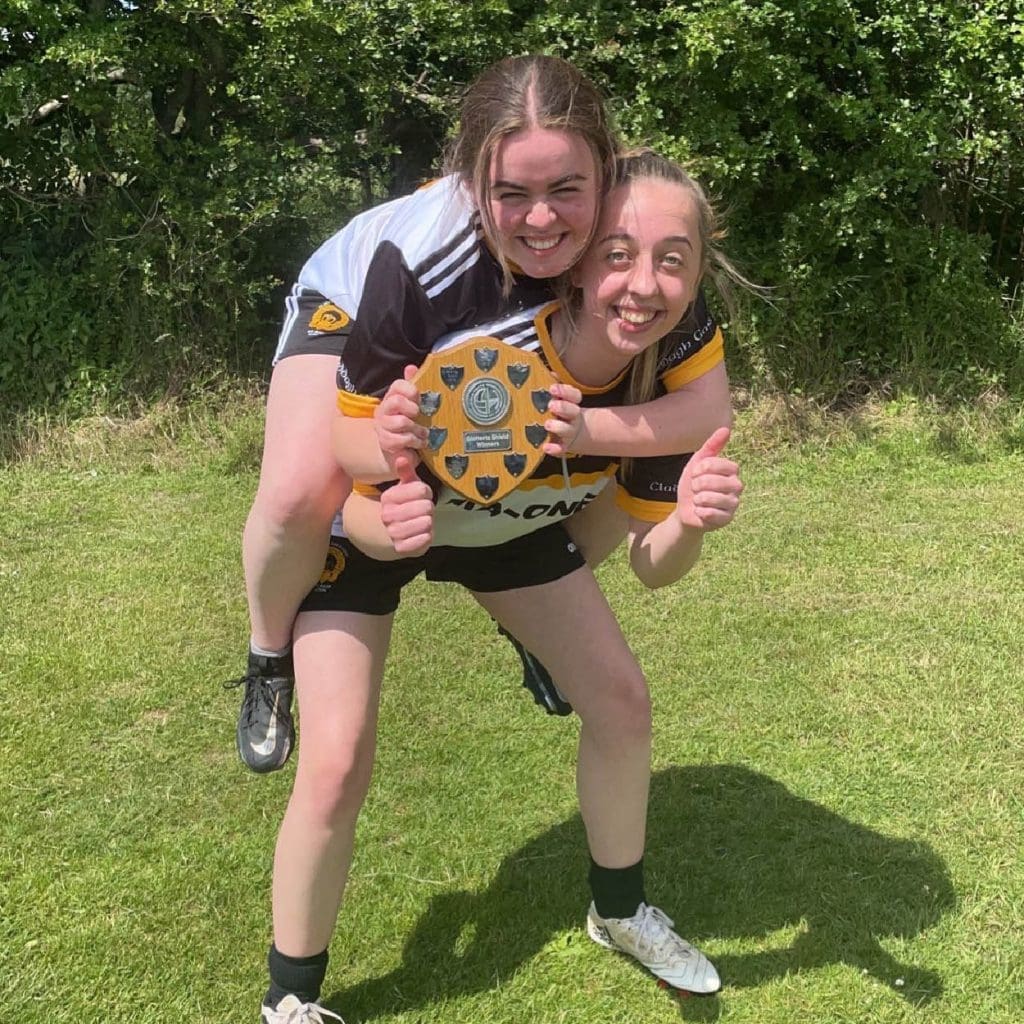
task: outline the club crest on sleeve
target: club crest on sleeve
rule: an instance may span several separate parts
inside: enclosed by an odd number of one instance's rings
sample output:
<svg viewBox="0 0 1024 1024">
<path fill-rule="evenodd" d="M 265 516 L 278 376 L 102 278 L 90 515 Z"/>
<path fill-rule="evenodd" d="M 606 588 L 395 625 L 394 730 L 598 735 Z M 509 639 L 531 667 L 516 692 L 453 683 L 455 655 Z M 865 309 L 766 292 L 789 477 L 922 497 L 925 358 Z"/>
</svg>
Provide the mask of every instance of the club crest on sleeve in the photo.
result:
<svg viewBox="0 0 1024 1024">
<path fill-rule="evenodd" d="M 350 317 L 336 304 L 328 301 L 323 303 L 313 312 L 308 324 L 310 330 L 323 334 L 337 332 L 347 327 L 350 322 Z"/>
</svg>

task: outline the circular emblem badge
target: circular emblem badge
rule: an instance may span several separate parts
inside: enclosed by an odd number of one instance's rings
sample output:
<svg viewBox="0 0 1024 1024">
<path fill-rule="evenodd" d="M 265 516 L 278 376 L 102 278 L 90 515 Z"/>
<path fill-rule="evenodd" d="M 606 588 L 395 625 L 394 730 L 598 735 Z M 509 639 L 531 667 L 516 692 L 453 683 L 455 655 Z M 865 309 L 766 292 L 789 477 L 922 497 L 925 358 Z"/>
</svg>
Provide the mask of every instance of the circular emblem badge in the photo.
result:
<svg viewBox="0 0 1024 1024">
<path fill-rule="evenodd" d="M 339 546 L 331 545 L 329 549 L 319 581 L 319 585 L 323 586 L 335 583 L 345 569 L 346 561 L 346 554 Z"/>
<path fill-rule="evenodd" d="M 466 387 L 462 396 L 462 406 L 467 417 L 477 426 L 490 426 L 500 421 L 508 412 L 511 406 L 511 399 L 508 391 L 501 382 L 488 376 L 471 381 Z"/>
</svg>

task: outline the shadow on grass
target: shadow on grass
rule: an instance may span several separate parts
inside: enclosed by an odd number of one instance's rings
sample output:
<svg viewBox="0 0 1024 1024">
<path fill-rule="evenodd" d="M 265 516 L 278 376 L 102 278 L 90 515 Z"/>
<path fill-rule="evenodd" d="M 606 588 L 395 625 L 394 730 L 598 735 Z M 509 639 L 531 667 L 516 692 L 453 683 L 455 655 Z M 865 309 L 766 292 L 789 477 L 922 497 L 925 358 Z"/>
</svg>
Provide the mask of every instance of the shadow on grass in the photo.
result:
<svg viewBox="0 0 1024 1024">
<path fill-rule="evenodd" d="M 943 863 L 925 843 L 888 838 L 796 796 L 765 775 L 731 765 L 668 768 L 652 779 L 646 866 L 648 895 L 678 921 L 680 934 L 702 945 L 732 939 L 772 941 L 777 932 L 790 932 L 777 947 L 755 953 L 714 955 L 727 995 L 730 988 L 753 987 L 788 974 L 841 962 L 886 984 L 907 1001 L 921 1005 L 941 995 L 944 982 L 934 971 L 898 963 L 881 947 L 879 939 L 914 937 L 955 906 L 956 897 Z M 588 900 L 583 827 L 578 815 L 544 832 L 505 859 L 485 892 L 450 892 L 435 897 L 408 938 L 401 965 L 387 974 L 331 994 L 327 1002 L 362 1021 L 489 989 L 510 977 L 556 935 L 582 926 Z M 684 1001 L 681 1011 L 687 1019 L 716 1019 L 717 999 Z"/>
</svg>

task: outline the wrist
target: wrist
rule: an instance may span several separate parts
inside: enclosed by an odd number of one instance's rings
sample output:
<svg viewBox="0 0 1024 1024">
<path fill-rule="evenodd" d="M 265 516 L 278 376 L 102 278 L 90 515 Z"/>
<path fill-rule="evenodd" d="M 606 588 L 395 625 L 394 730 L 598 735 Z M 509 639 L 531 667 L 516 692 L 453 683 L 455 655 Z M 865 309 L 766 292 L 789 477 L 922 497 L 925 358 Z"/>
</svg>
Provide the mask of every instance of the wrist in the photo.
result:
<svg viewBox="0 0 1024 1024">
<path fill-rule="evenodd" d="M 675 517 L 680 533 L 680 538 L 685 541 L 695 543 L 701 541 L 707 531 L 703 524 L 696 524 L 691 520 L 684 518 L 684 514 L 681 510 L 677 508 Z M 696 517 L 694 512 L 691 509 L 690 516 Z"/>
</svg>

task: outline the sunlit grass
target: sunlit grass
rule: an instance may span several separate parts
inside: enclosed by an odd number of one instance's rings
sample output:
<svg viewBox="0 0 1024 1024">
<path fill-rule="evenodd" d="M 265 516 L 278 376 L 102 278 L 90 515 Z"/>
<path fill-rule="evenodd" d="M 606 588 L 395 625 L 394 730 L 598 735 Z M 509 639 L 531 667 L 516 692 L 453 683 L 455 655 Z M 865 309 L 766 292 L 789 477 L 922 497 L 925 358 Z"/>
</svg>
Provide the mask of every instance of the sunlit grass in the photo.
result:
<svg viewBox="0 0 1024 1024">
<path fill-rule="evenodd" d="M 585 849 L 572 786 L 576 724 L 541 716 L 518 687 L 515 658 L 471 600 L 455 587 L 413 584 L 401 608 L 385 686 L 378 767 L 362 823 L 354 875 L 333 949 L 325 997 L 351 1023 L 727 1021 L 754 1024 L 836 1021 L 1016 1024 L 1024 1017 L 1024 829 L 1020 580 L 1024 573 L 1022 468 L 1011 409 L 976 415 L 883 401 L 845 420 L 803 408 L 803 427 L 761 404 L 742 413 L 736 439 L 748 487 L 740 520 L 710 541 L 693 577 L 666 591 L 645 593 L 616 556 L 601 578 L 649 675 L 657 713 L 648 864 L 650 893 L 717 962 L 726 981 L 719 999 L 675 1004 L 630 965 L 585 938 Z M 208 410 L 62 435 L 60 424 L 0 475 L 0 674 L 4 800 L 0 806 L 0 1004 L 19 1022 L 255 1022 L 264 982 L 271 853 L 292 770 L 258 779 L 239 766 L 232 747 L 237 694 L 218 685 L 241 669 L 246 630 L 237 538 L 255 485 L 259 408 L 241 401 L 228 412 Z"/>
</svg>

